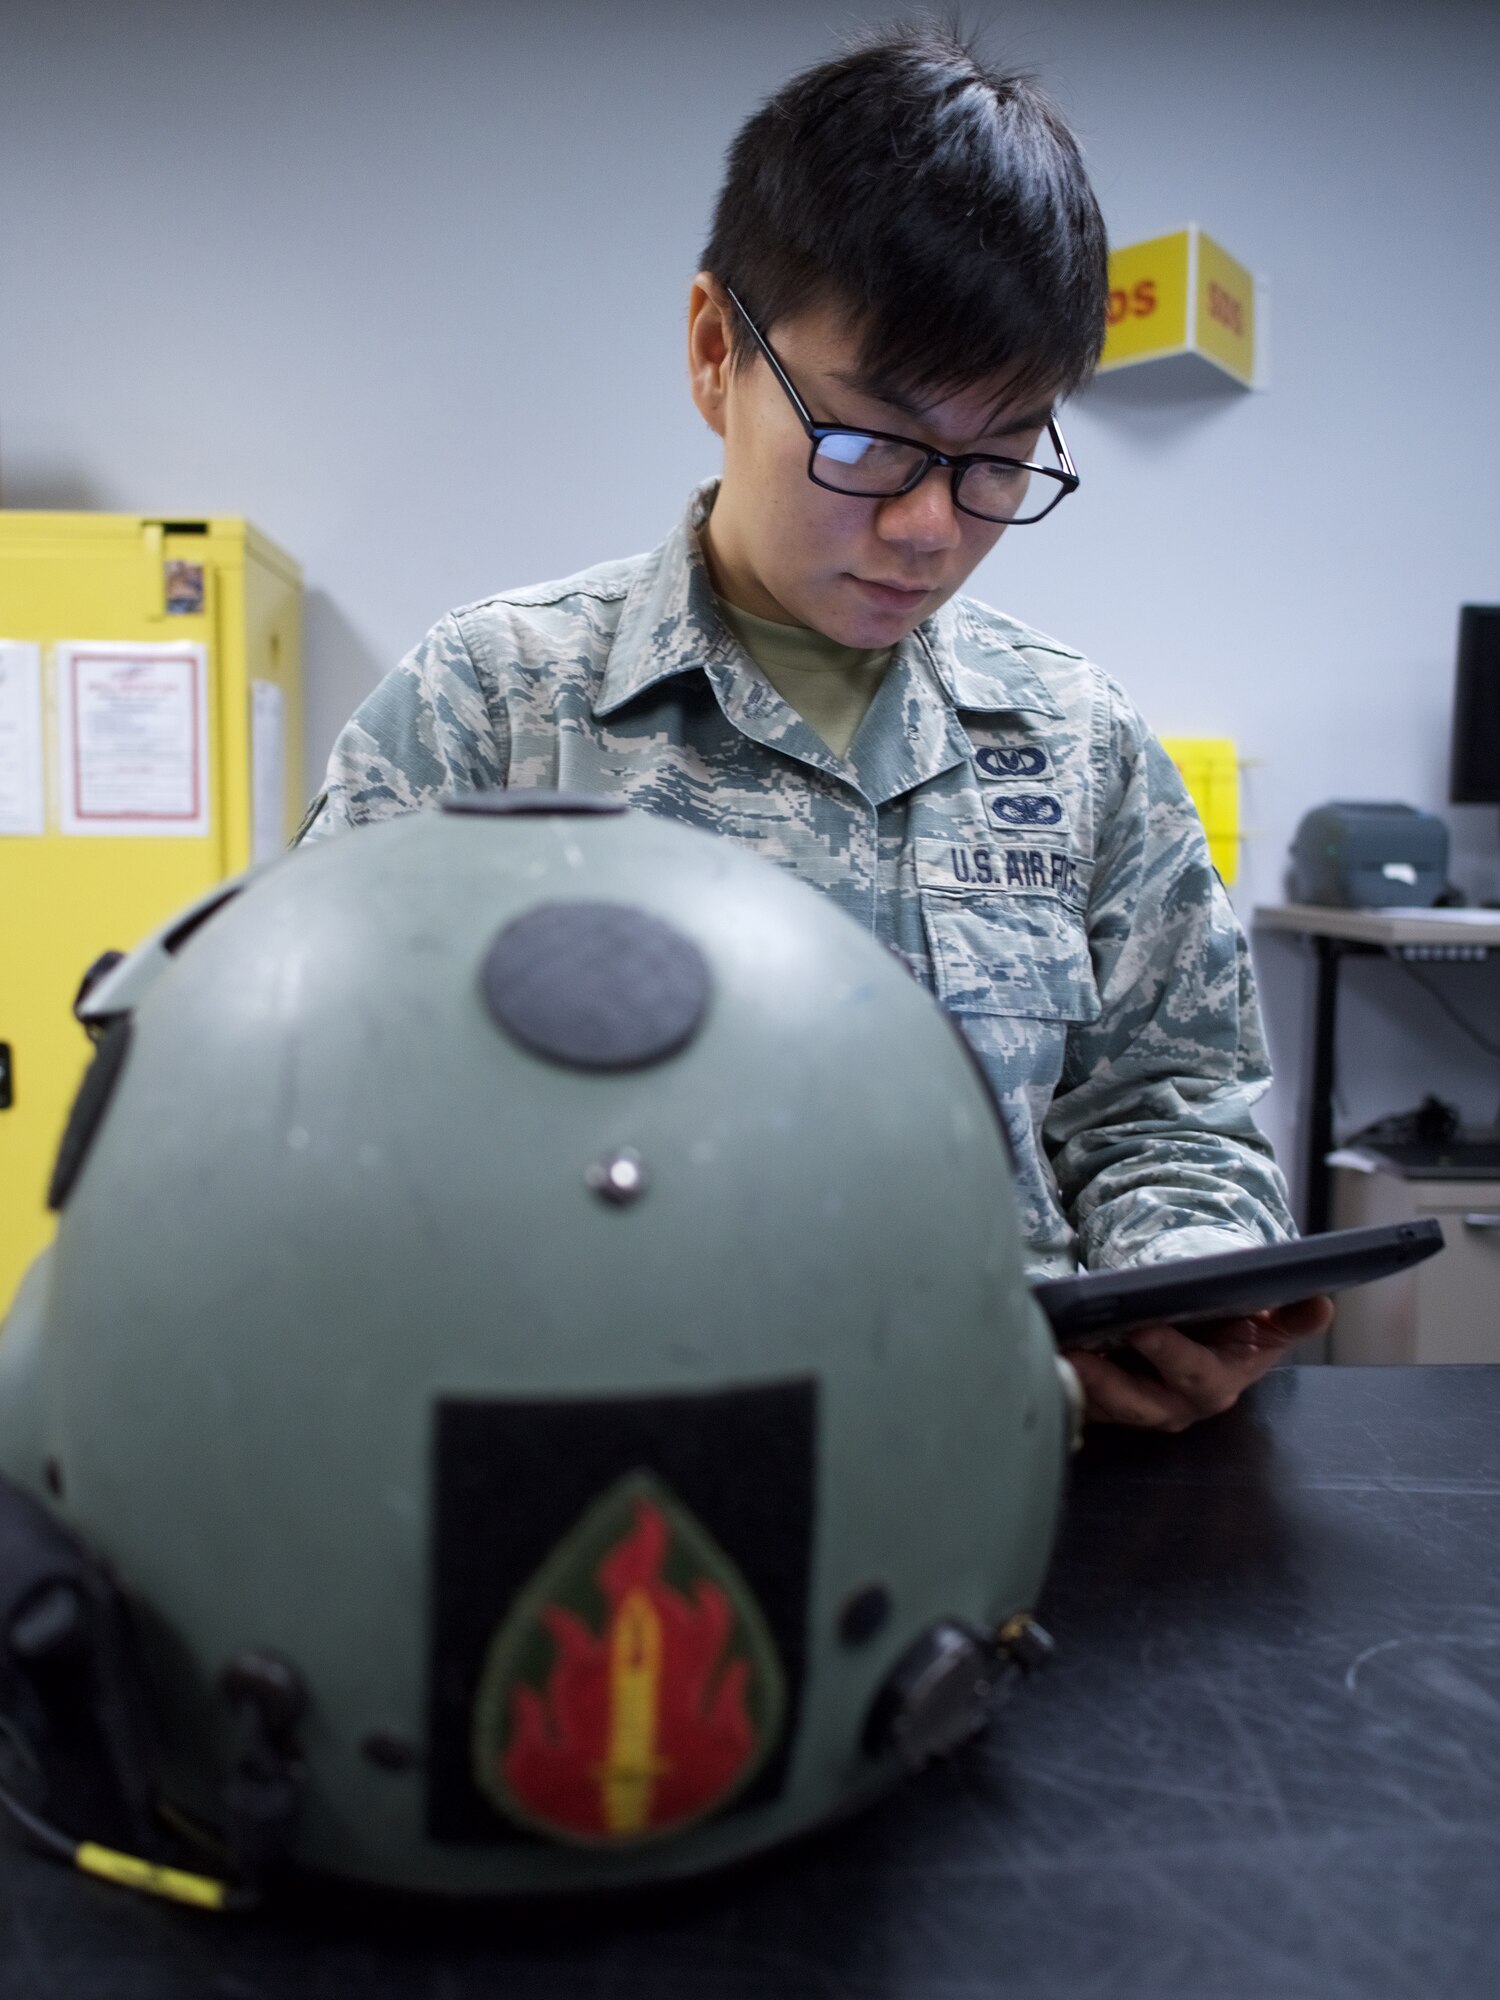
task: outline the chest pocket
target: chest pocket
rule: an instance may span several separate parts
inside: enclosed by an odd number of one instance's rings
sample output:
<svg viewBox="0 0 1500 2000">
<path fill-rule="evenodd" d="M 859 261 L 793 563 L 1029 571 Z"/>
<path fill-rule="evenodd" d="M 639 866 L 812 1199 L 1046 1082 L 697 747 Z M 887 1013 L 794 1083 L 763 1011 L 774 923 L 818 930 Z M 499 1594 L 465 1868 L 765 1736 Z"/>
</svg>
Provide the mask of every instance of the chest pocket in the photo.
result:
<svg viewBox="0 0 1500 2000">
<path fill-rule="evenodd" d="M 1085 932 L 1078 917 L 1049 897 L 965 894 L 924 889 L 920 896 L 924 928 L 933 966 L 937 997 L 953 1013 L 970 1016 L 1008 1016 L 1073 1023 L 1097 1021 L 1101 1007 Z"/>
</svg>

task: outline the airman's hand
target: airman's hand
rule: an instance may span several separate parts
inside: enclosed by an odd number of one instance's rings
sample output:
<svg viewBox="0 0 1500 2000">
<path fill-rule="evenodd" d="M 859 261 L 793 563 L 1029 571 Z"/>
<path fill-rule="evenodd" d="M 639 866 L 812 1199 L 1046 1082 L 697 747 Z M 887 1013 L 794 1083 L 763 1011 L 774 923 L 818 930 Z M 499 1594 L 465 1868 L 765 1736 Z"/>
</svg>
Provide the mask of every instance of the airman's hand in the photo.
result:
<svg viewBox="0 0 1500 2000">
<path fill-rule="evenodd" d="M 1151 1373 L 1133 1373 L 1099 1352 L 1066 1351 L 1084 1387 L 1087 1419 L 1176 1432 L 1233 1406 L 1244 1389 L 1266 1372 L 1293 1341 L 1325 1332 L 1333 1319 L 1333 1300 L 1321 1295 L 1288 1306 L 1197 1329 L 1209 1338 L 1193 1338 L 1169 1324 L 1154 1324 L 1131 1332 L 1127 1343 L 1150 1364 Z"/>
</svg>

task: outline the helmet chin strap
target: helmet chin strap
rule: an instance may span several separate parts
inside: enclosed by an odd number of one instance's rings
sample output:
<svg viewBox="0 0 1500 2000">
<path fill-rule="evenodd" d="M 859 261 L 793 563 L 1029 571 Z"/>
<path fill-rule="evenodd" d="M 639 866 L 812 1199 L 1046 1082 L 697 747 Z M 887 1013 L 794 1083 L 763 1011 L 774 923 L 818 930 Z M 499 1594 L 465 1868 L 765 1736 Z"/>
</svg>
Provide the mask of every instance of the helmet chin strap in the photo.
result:
<svg viewBox="0 0 1500 2000">
<path fill-rule="evenodd" d="M 0 1477 L 0 1807 L 43 1850 L 103 1880 L 207 1910 L 247 1908 L 290 1848 L 302 1792 L 303 1773 L 294 1738 L 306 1701 L 294 1670 L 270 1654 L 244 1653 L 229 1664 L 221 1684 L 235 1714 L 239 1748 L 224 1793 L 224 1843 L 229 1865 L 222 1876 L 179 1864 L 185 1841 L 171 1841 L 156 1794 L 159 1748 L 123 1593 L 103 1563 L 23 1489 Z M 97 1826 L 102 1838 L 80 1838 L 62 1829 L 67 1822 Z"/>
</svg>

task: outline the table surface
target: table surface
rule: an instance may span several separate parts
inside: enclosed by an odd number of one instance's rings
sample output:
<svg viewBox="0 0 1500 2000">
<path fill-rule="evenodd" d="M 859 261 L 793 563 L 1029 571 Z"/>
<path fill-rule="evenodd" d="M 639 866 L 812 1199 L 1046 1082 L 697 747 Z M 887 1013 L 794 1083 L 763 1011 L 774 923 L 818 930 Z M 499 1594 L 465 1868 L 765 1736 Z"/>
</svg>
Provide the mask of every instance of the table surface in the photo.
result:
<svg viewBox="0 0 1500 2000">
<path fill-rule="evenodd" d="M 1252 922 L 1259 927 L 1334 938 L 1381 947 L 1397 947 L 1406 945 L 1489 946 L 1500 944 L 1500 910 L 1434 910 L 1412 914 L 1394 915 L 1375 909 L 1359 909 L 1303 904 L 1256 906 Z"/>
<path fill-rule="evenodd" d="M 460 1999 L 470 1996 L 725 2000 L 1100 1996 L 1121 2000 L 1491 1999 L 1500 1984 L 1500 1368 L 1279 1369 L 1237 1411 L 1175 1439 L 1099 1431 L 1079 1458 L 1068 1520 L 1042 1612 L 1059 1643 L 1056 1665 L 1018 1691 L 983 1744 L 911 1783 L 866 1817 L 691 1892 L 618 1910 L 525 1915 L 308 1893 L 250 1919 L 203 1917 L 87 1881 L 6 1841 L 0 1848 L 0 1996 L 125 2000 Z"/>
</svg>

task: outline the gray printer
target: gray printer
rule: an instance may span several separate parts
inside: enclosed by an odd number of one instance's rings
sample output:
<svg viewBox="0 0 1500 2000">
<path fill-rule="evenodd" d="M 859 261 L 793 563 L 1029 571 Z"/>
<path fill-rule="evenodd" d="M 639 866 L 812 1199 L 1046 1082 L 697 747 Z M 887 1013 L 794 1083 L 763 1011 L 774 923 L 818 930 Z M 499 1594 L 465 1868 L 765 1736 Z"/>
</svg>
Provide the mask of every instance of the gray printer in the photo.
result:
<svg viewBox="0 0 1500 2000">
<path fill-rule="evenodd" d="M 1304 815 L 1292 844 L 1291 898 L 1298 903 L 1340 907 L 1431 906 L 1447 884 L 1449 845 L 1448 828 L 1438 816 L 1405 804 L 1333 801 Z"/>
</svg>

